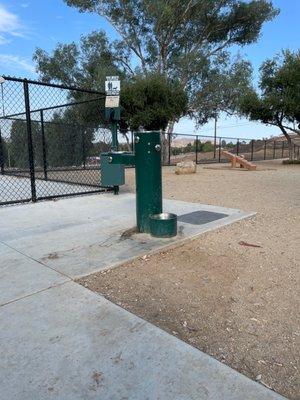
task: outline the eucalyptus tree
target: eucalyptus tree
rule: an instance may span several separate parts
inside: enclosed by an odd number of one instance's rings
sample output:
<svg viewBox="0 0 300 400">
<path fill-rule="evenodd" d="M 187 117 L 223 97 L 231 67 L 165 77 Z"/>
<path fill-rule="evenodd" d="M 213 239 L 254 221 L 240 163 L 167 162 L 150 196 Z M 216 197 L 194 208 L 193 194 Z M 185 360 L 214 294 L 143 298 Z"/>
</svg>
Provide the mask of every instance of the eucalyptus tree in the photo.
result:
<svg viewBox="0 0 300 400">
<path fill-rule="evenodd" d="M 209 85 L 213 86 L 215 71 L 219 66 L 219 71 L 234 68 L 228 64 L 228 56 L 227 51 L 232 45 L 245 46 L 257 41 L 264 23 L 272 19 L 278 14 L 278 10 L 274 8 L 271 1 L 263 0 L 244 1 L 240 0 L 64 0 L 69 6 L 76 7 L 81 12 L 91 12 L 96 13 L 107 20 L 116 31 L 120 38 L 111 43 L 111 50 L 115 60 L 129 75 L 134 74 L 138 71 L 146 74 L 150 71 L 164 74 L 169 78 L 179 80 L 188 93 L 190 113 L 200 122 L 203 116 L 203 110 L 207 104 L 201 102 L 203 92 Z M 223 109 L 226 103 L 225 98 L 220 100 L 222 85 L 211 94 L 216 96 L 214 103 L 214 113 L 218 112 L 218 106 Z M 229 109 L 233 102 L 230 102 L 225 111 Z M 205 119 L 210 118 L 210 111 Z"/>
<path fill-rule="evenodd" d="M 81 12 L 97 13 L 101 17 L 106 19 L 116 32 L 117 39 L 111 40 L 104 31 L 94 32 L 82 38 L 80 43 L 59 44 L 51 55 L 41 49 L 37 49 L 34 56 L 39 74 L 43 80 L 75 85 L 102 90 L 105 75 L 120 75 L 126 85 L 136 76 L 158 74 L 163 75 L 167 80 L 179 82 L 188 97 L 188 105 L 185 113 L 195 119 L 198 124 L 206 123 L 210 118 L 215 117 L 221 112 L 234 112 L 240 95 L 250 86 L 249 77 L 250 66 L 243 60 L 232 61 L 230 55 L 234 46 L 245 46 L 257 41 L 264 23 L 271 20 L 278 14 L 278 10 L 274 8 L 271 1 L 262 0 L 123 0 L 63 0 L 70 6 L 75 7 Z M 173 113 L 172 117 L 168 122 L 167 132 L 172 133 L 177 114 Z"/>
</svg>

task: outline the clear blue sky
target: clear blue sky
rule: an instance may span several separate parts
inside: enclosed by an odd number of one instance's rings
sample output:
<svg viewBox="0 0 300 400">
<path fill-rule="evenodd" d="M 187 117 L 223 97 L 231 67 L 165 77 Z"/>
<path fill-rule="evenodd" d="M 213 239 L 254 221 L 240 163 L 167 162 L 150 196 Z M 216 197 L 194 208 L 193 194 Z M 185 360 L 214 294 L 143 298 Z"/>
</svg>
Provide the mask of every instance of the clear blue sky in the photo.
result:
<svg viewBox="0 0 300 400">
<path fill-rule="evenodd" d="M 82 34 L 86 34 L 100 28 L 104 29 L 111 38 L 115 38 L 116 34 L 105 20 L 96 15 L 90 14 L 80 14 L 76 9 L 68 7 L 62 0 L 0 0 L 0 74 L 32 78 L 36 78 L 32 59 L 32 55 L 36 47 L 40 47 L 48 51 L 52 50 L 58 42 L 77 42 Z M 240 49 L 240 53 L 249 59 L 253 64 L 256 78 L 258 74 L 258 67 L 266 58 L 271 57 L 282 49 L 298 50 L 300 46 L 300 0 L 274 0 L 272 4 L 281 9 L 280 15 L 274 20 L 264 25 L 260 40 L 256 44 Z M 239 119 L 222 117 L 219 123 L 218 134 L 226 136 L 238 136 L 252 138 L 278 134 L 277 129 Z M 184 119 L 176 126 L 176 132 L 187 133 L 193 133 L 195 128 L 192 121 Z M 212 134 L 212 124 L 208 124 L 196 132 L 205 134 Z"/>
</svg>

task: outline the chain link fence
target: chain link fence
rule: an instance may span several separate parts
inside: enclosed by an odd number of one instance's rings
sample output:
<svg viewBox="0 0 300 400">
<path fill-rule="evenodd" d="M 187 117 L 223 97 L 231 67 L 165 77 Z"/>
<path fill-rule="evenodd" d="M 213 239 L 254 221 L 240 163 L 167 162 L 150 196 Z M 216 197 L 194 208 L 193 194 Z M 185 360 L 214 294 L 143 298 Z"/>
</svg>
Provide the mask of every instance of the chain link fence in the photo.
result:
<svg viewBox="0 0 300 400">
<path fill-rule="evenodd" d="M 105 94 L 100 92 L 9 77 L 5 77 L 1 84 L 0 113 L 0 205 L 83 194 L 100 192 L 105 190 L 101 185 L 100 153 L 111 149 L 111 133 L 104 119 L 104 110 Z M 238 155 L 244 155 L 246 159 L 253 161 L 287 158 L 289 154 L 287 141 L 283 139 L 256 140 L 198 135 L 175 134 L 165 135 L 164 142 L 164 165 L 174 165 L 180 161 L 192 160 L 199 163 L 227 162 L 221 151 L 226 150 Z M 119 150 L 134 151 L 133 134 L 130 132 L 126 134 L 119 134 Z M 299 158 L 299 145 L 294 143 L 295 158 Z"/>
<path fill-rule="evenodd" d="M 168 153 L 168 159 L 164 161 L 165 165 L 176 165 L 176 163 L 186 161 L 193 161 L 198 164 L 205 163 L 213 163 L 228 162 L 228 160 L 222 153 L 222 149 L 237 155 L 242 155 L 250 161 L 258 161 L 289 158 L 289 151 L 288 144 L 285 138 L 269 139 L 249 139 L 207 136 L 199 135 L 171 134 L 173 135 L 168 135 L 167 140 L 169 148 Z M 293 143 L 293 149 L 295 158 L 299 158 L 300 148 L 300 140 L 299 144 Z"/>
<path fill-rule="evenodd" d="M 101 174 L 99 164 L 99 154 L 103 151 L 108 151 L 111 147 L 111 134 L 104 120 L 104 103 L 105 95 L 99 92 L 8 77 L 4 77 L 5 81 L 1 85 L 0 114 L 0 204 L 33 201 L 50 198 L 97 192 L 105 190 L 101 186 Z"/>
</svg>

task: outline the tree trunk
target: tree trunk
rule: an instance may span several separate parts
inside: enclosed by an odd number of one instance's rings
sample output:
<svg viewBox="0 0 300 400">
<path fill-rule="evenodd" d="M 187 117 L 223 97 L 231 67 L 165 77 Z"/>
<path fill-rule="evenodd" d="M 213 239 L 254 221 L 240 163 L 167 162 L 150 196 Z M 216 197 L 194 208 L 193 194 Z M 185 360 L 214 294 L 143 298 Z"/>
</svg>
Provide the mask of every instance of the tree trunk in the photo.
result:
<svg viewBox="0 0 300 400">
<path fill-rule="evenodd" d="M 290 160 L 294 160 L 294 154 L 293 143 L 290 137 L 288 141 L 289 154 L 289 158 Z"/>
<path fill-rule="evenodd" d="M 293 146 L 293 142 L 290 136 L 286 131 L 285 129 L 279 121 L 278 125 L 286 139 L 288 143 L 289 156 L 289 160 L 294 160 L 294 153 Z"/>
<path fill-rule="evenodd" d="M 121 134 L 125 137 L 126 143 L 128 150 L 129 151 L 131 151 L 131 147 L 129 139 L 127 133 L 123 133 Z"/>
<path fill-rule="evenodd" d="M 170 121 L 167 127 L 166 131 L 161 132 L 162 152 L 162 161 L 163 165 L 169 165 L 170 156 L 169 152 L 170 152 L 170 142 L 172 138 L 172 135 L 174 128 L 175 121 L 173 120 L 171 121 Z"/>
</svg>

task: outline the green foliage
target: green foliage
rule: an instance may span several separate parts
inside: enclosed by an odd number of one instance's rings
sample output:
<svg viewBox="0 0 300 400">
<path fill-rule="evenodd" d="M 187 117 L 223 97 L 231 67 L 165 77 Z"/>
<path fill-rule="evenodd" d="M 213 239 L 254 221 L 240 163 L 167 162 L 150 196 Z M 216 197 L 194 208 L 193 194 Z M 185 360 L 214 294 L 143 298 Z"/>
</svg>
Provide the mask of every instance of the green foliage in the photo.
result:
<svg viewBox="0 0 300 400">
<path fill-rule="evenodd" d="M 9 156 L 8 155 L 9 149 L 9 145 L 5 138 L 0 138 L 1 141 L 0 146 L 0 166 L 2 162 L 4 165 L 8 165 L 8 160 Z M 2 150 L 2 154 L 1 152 Z"/>
<path fill-rule="evenodd" d="M 23 169 L 29 169 L 28 149 L 27 130 L 27 126 L 26 121 L 22 120 L 16 120 L 12 122 L 10 134 L 10 141 L 7 145 L 7 150 L 9 150 L 10 156 L 10 163 L 12 167 Z M 36 165 L 40 165 L 42 152 L 41 149 L 41 139 L 40 135 L 39 126 L 37 122 L 32 122 L 31 126 L 32 130 L 32 134 L 33 148 L 35 155 L 35 159 Z"/>
<path fill-rule="evenodd" d="M 281 163 L 288 165 L 294 164 L 294 165 L 298 164 L 296 165 L 300 165 L 300 160 L 283 160 L 283 162 Z"/>
<path fill-rule="evenodd" d="M 265 61 L 260 68 L 260 79 L 259 83 L 260 93 L 253 90 L 247 91 L 240 101 L 240 107 L 241 113 L 245 115 L 251 120 L 260 121 L 263 123 L 278 126 L 287 139 L 289 144 L 290 152 L 290 157 L 292 157 L 292 152 L 291 150 L 292 142 L 289 131 L 298 132 L 291 125 L 291 123 L 300 122 L 300 51 L 294 53 L 289 51 L 284 51 L 281 55 L 269 60 Z"/>
<path fill-rule="evenodd" d="M 171 147 L 171 154 L 173 155 L 177 155 L 182 154 L 183 151 L 182 148 L 178 147 Z"/>
<path fill-rule="evenodd" d="M 193 66 L 194 62 L 201 63 L 204 57 L 232 44 L 245 45 L 255 42 L 258 38 L 263 23 L 273 18 L 278 12 L 273 7 L 271 2 L 264 0 L 247 1 L 235 0 L 210 0 L 192 1 L 172 0 L 168 1 L 160 0 L 64 0 L 68 5 L 76 7 L 82 12 L 95 12 L 106 18 L 122 37 L 118 45 L 131 52 L 139 60 L 141 69 L 145 71 L 150 69 L 175 75 L 180 71 L 189 74 L 186 67 Z"/>
<path fill-rule="evenodd" d="M 45 122 L 44 127 L 46 146 L 47 167 L 81 166 L 89 156 L 95 155 L 99 155 L 100 151 L 95 154 L 95 150 L 100 146 L 103 151 L 109 149 L 101 147 L 101 143 L 93 143 L 94 139 L 94 128 L 76 123 L 71 119 L 72 113 L 67 112 L 63 113 L 55 113 L 50 122 Z M 4 161 L 6 166 L 10 165 L 10 167 L 22 169 L 29 169 L 27 126 L 26 121 L 22 120 L 12 121 L 9 142 L 3 141 L 4 155 Z M 32 136 L 34 155 L 34 161 L 35 167 L 39 168 L 43 167 L 43 158 L 41 128 L 38 122 L 32 122 Z"/>
<path fill-rule="evenodd" d="M 82 38 L 79 44 L 59 44 L 51 55 L 38 47 L 32 59 L 36 62 L 36 67 L 42 81 L 47 82 L 51 82 L 81 87 L 100 91 L 104 91 L 104 84 L 106 75 L 113 75 L 117 74 L 123 77 L 123 73 L 119 70 L 114 62 L 105 33 L 101 32 L 94 32 Z M 104 98 L 93 102 L 89 102 L 77 105 L 73 110 L 68 109 L 66 118 L 72 123 L 94 125 L 95 128 L 103 125 L 104 121 L 103 109 L 104 107 Z M 83 92 L 71 91 L 67 96 L 71 102 L 79 102 L 91 100 L 91 95 Z"/>
<path fill-rule="evenodd" d="M 121 104 L 123 108 L 121 125 L 121 131 L 127 131 L 129 128 L 134 131 L 139 129 L 140 127 L 146 130 L 165 130 L 169 121 L 173 119 L 178 119 L 186 113 L 187 105 L 187 97 L 183 89 L 179 83 L 168 80 L 164 75 L 157 74 L 149 74 L 145 77 L 141 75 L 137 75 L 129 82 L 124 85 L 121 97 Z"/>
<path fill-rule="evenodd" d="M 185 146 L 181 147 L 171 147 L 171 151 L 172 155 L 177 155 L 181 154 L 192 153 L 196 151 L 196 145 L 197 147 L 197 151 L 200 152 L 213 152 L 214 150 L 214 144 L 210 141 L 200 142 L 202 141 L 198 140 L 198 145 L 196 144 L 196 140 L 192 142 L 194 143 L 189 143 Z"/>
<path fill-rule="evenodd" d="M 249 65 L 244 71 L 244 63 L 239 62 L 231 64 L 229 60 L 229 53 L 225 51 L 229 46 L 236 45 L 244 46 L 256 42 L 259 36 L 263 23 L 272 19 L 278 14 L 278 10 L 274 9 L 270 1 L 262 0 L 247 1 L 235 0 L 208 0 L 194 1 L 168 0 L 64 0 L 68 5 L 76 7 L 82 12 L 95 12 L 106 18 L 119 34 L 121 39 L 114 43 L 113 53 L 118 56 L 118 61 L 129 74 L 135 72 L 130 65 L 130 55 L 139 64 L 137 69 L 145 73 L 149 71 L 163 73 L 169 77 L 180 80 L 189 95 L 189 114 L 195 118 L 199 124 L 205 123 L 221 111 L 236 111 L 236 93 L 243 89 L 247 83 Z"/>
<path fill-rule="evenodd" d="M 202 143 L 201 150 L 203 152 L 212 152 L 214 149 L 214 145 L 209 141 L 205 142 L 203 145 Z"/>
<path fill-rule="evenodd" d="M 253 90 L 246 93 L 241 102 L 240 106 L 242 112 L 252 120 L 258 120 L 266 124 L 271 123 L 279 126 L 285 123 L 294 122 L 300 122 L 300 51 L 294 53 L 287 51 L 273 59 L 265 61 L 260 69 L 260 80 L 259 85 L 261 93 L 258 93 Z"/>
<path fill-rule="evenodd" d="M 198 84 L 198 91 L 195 95 L 193 103 L 196 111 L 194 112 L 198 125 L 206 124 L 210 119 L 217 117 L 220 112 L 225 112 L 234 113 L 238 112 L 241 96 L 251 89 L 252 68 L 250 62 L 238 59 L 232 63 L 228 55 L 223 54 L 220 61 L 215 64 L 210 65 L 210 70 L 201 79 Z"/>
<path fill-rule="evenodd" d="M 53 80 L 57 82 L 102 90 L 105 75 L 121 75 L 123 80 L 141 73 L 145 76 L 150 72 L 164 75 L 168 78 L 180 81 L 188 94 L 189 106 L 189 115 L 194 117 L 201 125 L 222 111 L 235 111 L 237 95 L 248 85 L 249 66 L 240 61 L 231 62 L 227 48 L 233 45 L 243 46 L 254 42 L 258 39 L 263 23 L 272 19 L 278 14 L 278 10 L 274 9 L 271 2 L 266 0 L 203 0 L 199 1 L 161 0 L 64 0 L 68 5 L 76 7 L 82 12 L 94 12 L 106 18 L 119 34 L 120 38 L 110 43 L 104 32 L 94 32 L 82 39 L 79 46 L 74 43 L 68 44 L 59 44 L 51 56 L 39 48 L 34 55 L 38 71 L 44 80 Z"/>
<path fill-rule="evenodd" d="M 64 112 L 66 113 L 55 113 L 52 118 L 50 123 L 45 123 L 45 136 L 47 147 L 47 162 L 49 167 L 76 166 L 81 166 L 85 161 L 92 147 L 93 133 L 93 129 L 85 125 L 76 124 L 72 118 L 72 113 Z"/>
<path fill-rule="evenodd" d="M 119 75 L 123 76 L 122 72 L 118 67 L 110 49 L 109 43 L 105 33 L 102 30 L 97 32 L 93 32 L 86 36 L 82 36 L 79 44 L 73 42 L 69 44 L 65 44 L 59 43 L 51 55 L 40 48 L 37 48 L 32 59 L 36 62 L 36 68 L 43 82 L 51 82 L 97 90 L 104 91 L 104 84 L 106 75 Z"/>
<path fill-rule="evenodd" d="M 221 147 L 224 148 L 228 148 L 226 149 L 234 148 L 236 145 L 231 142 L 227 142 L 226 140 L 222 140 L 221 143 Z M 245 144 L 247 142 L 240 142 Z"/>
</svg>

